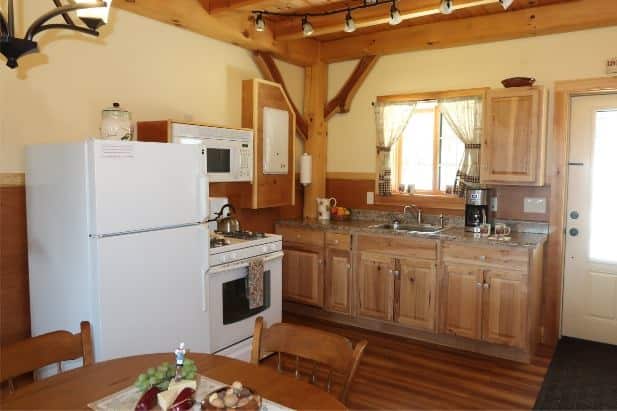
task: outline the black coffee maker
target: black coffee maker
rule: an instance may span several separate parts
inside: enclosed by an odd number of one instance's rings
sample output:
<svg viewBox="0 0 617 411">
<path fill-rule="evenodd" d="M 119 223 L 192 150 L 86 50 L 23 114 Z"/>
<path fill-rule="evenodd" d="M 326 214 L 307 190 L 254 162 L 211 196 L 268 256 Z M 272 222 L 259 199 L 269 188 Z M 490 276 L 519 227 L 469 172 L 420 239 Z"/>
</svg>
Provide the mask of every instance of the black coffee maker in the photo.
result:
<svg viewBox="0 0 617 411">
<path fill-rule="evenodd" d="M 492 224 L 492 217 L 489 211 L 489 189 L 485 188 L 479 189 L 467 189 L 465 193 L 465 231 L 476 232 L 480 232 L 480 225 L 485 222 L 491 224 Z"/>
</svg>

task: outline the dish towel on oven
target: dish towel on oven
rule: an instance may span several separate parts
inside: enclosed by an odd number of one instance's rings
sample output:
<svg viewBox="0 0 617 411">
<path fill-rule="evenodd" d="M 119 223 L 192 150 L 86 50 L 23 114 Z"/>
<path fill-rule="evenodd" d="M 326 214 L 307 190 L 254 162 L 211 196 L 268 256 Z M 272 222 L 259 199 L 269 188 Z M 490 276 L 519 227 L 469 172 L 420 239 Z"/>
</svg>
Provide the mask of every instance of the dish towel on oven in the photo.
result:
<svg viewBox="0 0 617 411">
<path fill-rule="evenodd" d="M 263 258 L 257 258 L 250 261 L 248 269 L 249 272 L 248 277 L 248 289 L 249 309 L 255 309 L 263 306 L 264 302 L 263 288 L 264 280 L 263 276 L 264 274 L 264 262 Z"/>
</svg>

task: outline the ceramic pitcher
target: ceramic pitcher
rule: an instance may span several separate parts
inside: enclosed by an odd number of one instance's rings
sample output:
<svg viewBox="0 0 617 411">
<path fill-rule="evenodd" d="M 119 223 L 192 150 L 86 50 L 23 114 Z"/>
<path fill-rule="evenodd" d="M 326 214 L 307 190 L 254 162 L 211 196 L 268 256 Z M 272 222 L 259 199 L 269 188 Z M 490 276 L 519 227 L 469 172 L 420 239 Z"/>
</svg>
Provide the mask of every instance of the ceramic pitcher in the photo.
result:
<svg viewBox="0 0 617 411">
<path fill-rule="evenodd" d="M 317 211 L 318 219 L 323 220 L 330 220 L 330 212 L 331 208 L 336 206 L 337 203 L 335 198 L 317 198 Z"/>
</svg>

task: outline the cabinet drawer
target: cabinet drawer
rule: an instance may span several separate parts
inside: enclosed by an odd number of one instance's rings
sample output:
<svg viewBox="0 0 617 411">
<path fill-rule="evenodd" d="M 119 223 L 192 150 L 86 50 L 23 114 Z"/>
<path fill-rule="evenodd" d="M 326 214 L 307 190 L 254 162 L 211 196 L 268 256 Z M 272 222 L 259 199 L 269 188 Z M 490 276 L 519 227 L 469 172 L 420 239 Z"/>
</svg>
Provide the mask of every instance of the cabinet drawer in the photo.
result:
<svg viewBox="0 0 617 411">
<path fill-rule="evenodd" d="M 488 265 L 493 265 L 506 267 L 510 269 L 525 271 L 528 269 L 528 263 L 529 255 L 527 249 L 487 247 L 480 247 L 444 242 L 442 247 L 443 257 L 444 261 L 455 261 Z"/>
<path fill-rule="evenodd" d="M 325 235 L 326 246 L 332 248 L 348 250 L 351 248 L 351 237 L 349 234 L 345 234 L 330 232 L 326 232 Z"/>
<path fill-rule="evenodd" d="M 278 226 L 276 229 L 277 234 L 283 235 L 283 242 L 291 242 L 298 243 L 323 247 L 324 243 L 324 234 L 322 231 L 306 229 L 291 227 L 284 227 Z"/>
<path fill-rule="evenodd" d="M 437 260 L 437 242 L 432 240 L 417 238 L 387 237 L 370 235 L 358 235 L 358 251 L 366 251 L 395 256 L 393 257 L 403 256 L 411 258 L 416 258 Z"/>
</svg>

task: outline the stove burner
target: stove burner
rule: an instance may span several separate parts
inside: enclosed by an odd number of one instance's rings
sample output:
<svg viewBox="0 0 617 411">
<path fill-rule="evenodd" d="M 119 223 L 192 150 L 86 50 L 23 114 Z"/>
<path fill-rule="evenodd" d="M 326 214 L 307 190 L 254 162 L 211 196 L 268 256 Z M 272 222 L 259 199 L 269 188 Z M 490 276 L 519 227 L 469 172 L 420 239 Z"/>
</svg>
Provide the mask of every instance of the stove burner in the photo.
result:
<svg viewBox="0 0 617 411">
<path fill-rule="evenodd" d="M 213 248 L 214 248 L 231 244 L 229 240 L 222 237 L 214 237 L 210 239 L 210 247 Z"/>
<path fill-rule="evenodd" d="M 222 234 L 226 237 L 244 240 L 252 240 L 261 239 L 266 237 L 265 233 L 261 232 L 241 231 L 235 231 L 237 232 L 226 233 Z"/>
</svg>

